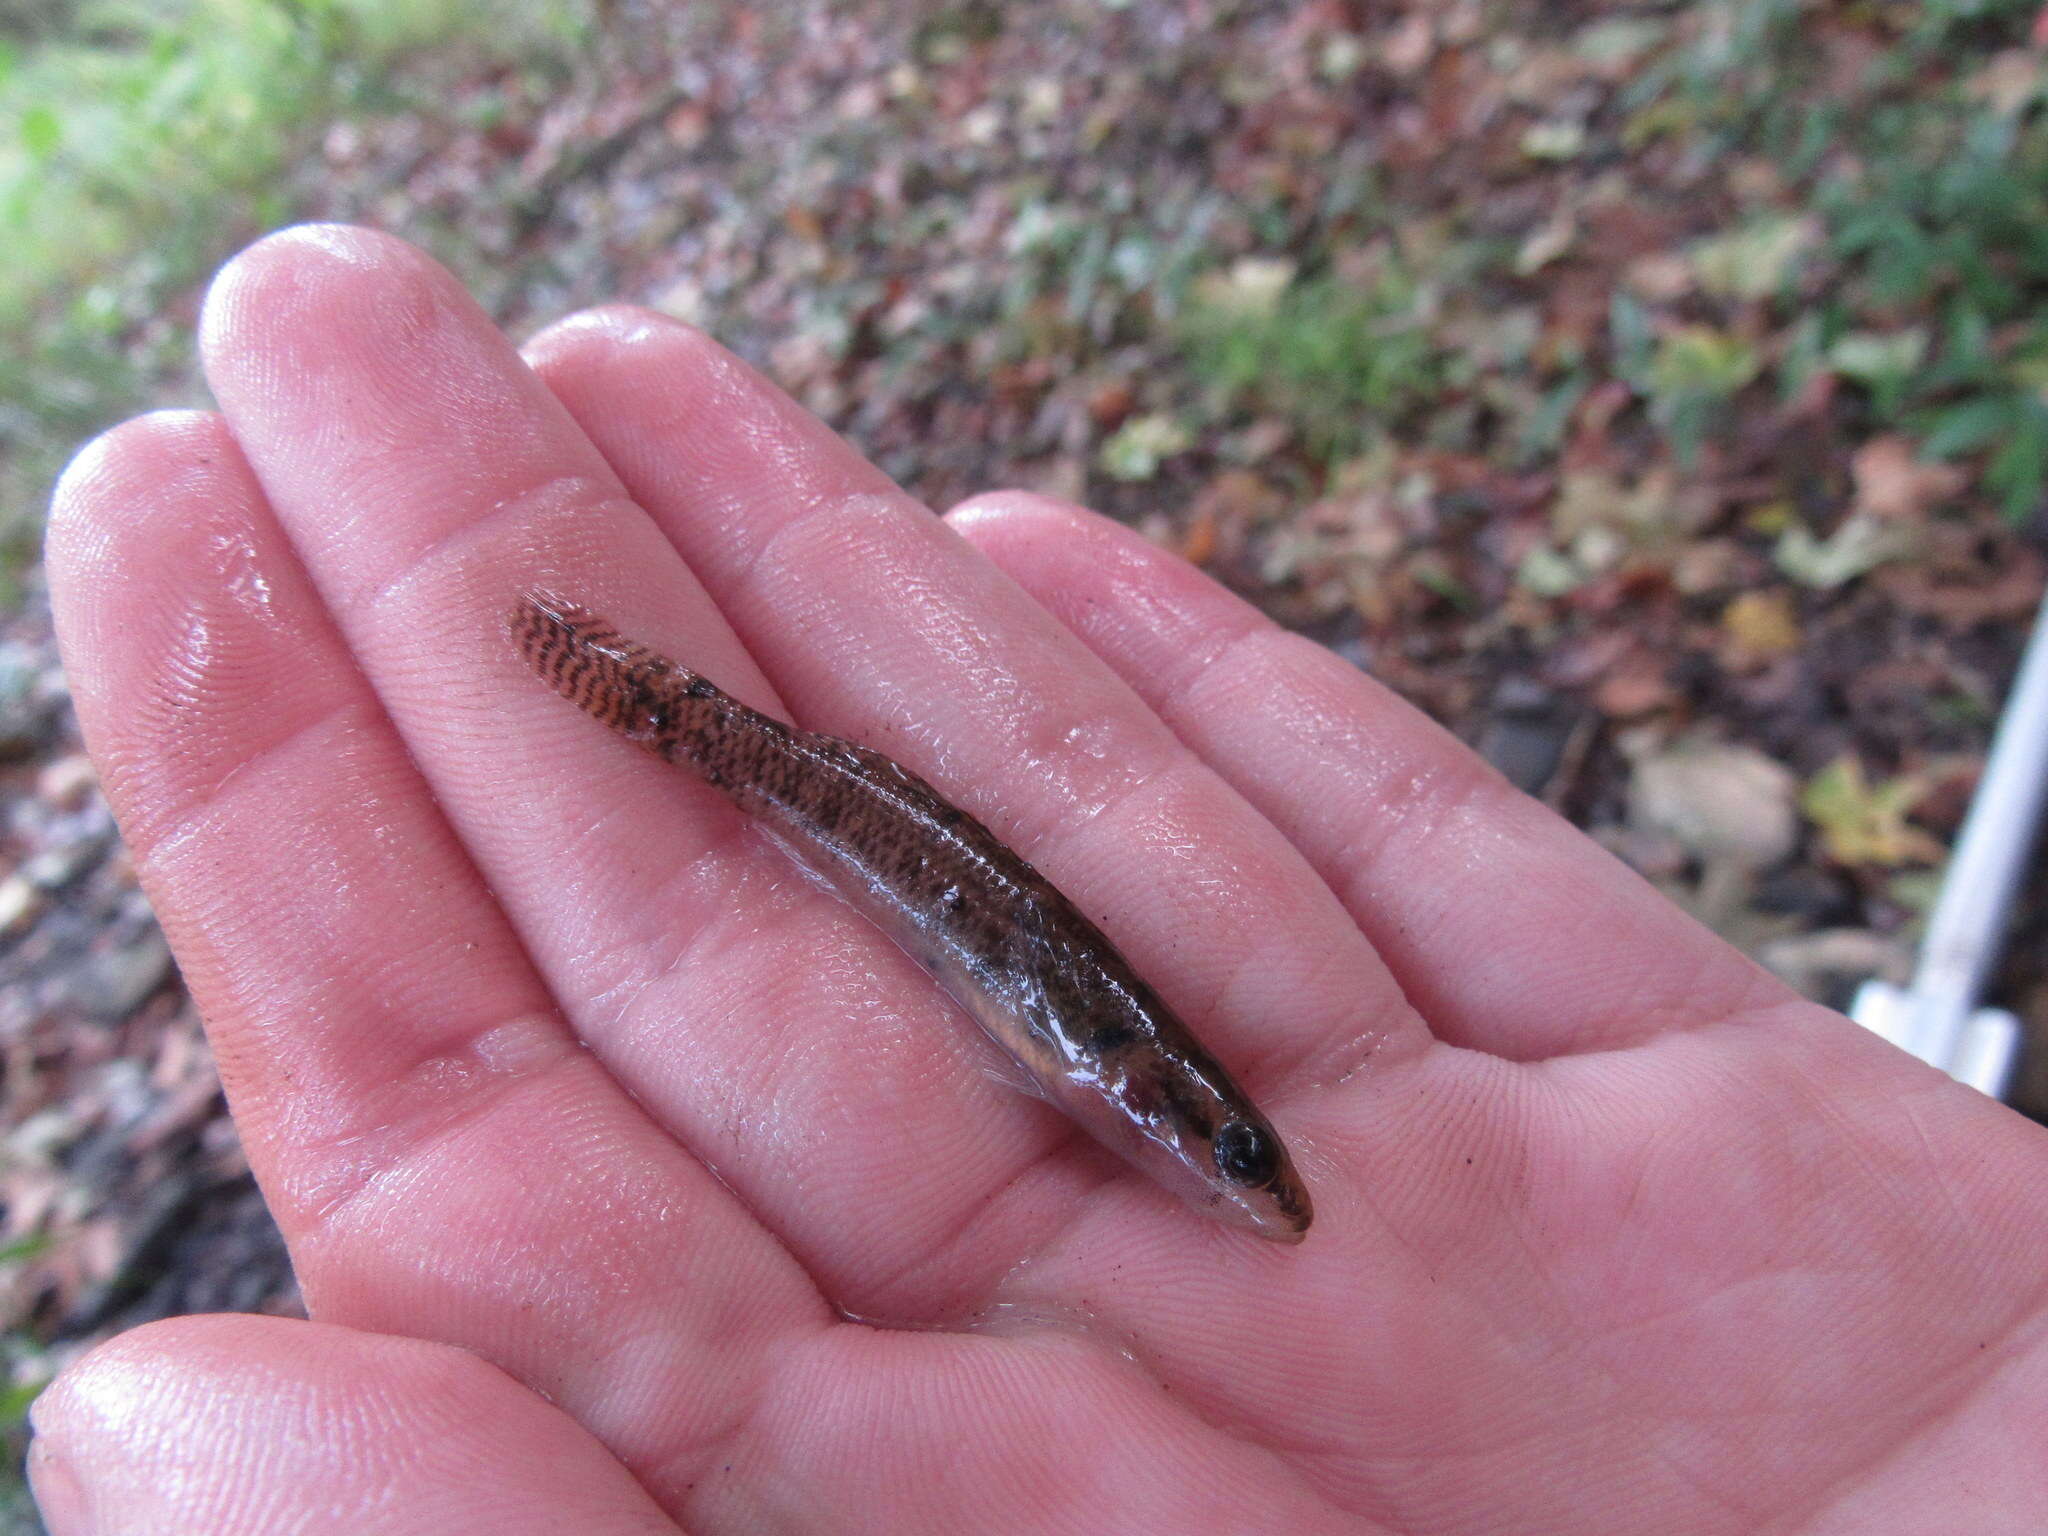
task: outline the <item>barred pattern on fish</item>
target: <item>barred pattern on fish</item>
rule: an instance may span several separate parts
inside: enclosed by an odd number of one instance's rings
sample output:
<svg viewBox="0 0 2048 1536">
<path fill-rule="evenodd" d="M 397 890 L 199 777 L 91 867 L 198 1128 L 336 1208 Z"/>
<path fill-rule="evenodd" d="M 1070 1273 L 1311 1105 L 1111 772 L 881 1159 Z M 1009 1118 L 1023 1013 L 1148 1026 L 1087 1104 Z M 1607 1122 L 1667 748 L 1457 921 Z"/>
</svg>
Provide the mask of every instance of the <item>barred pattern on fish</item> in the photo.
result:
<svg viewBox="0 0 2048 1536">
<path fill-rule="evenodd" d="M 1026 1072 L 1037 1090 L 1106 1146 L 1212 1215 L 1284 1242 L 1299 1242 L 1311 1222 L 1311 1202 L 1279 1137 L 1243 1092 L 1090 920 L 1022 858 L 921 779 L 878 751 L 785 724 L 742 704 L 681 665 L 625 638 L 606 621 L 567 602 L 529 593 L 511 615 L 512 638 L 535 672 L 562 696 L 618 734 L 717 787 L 929 972 Z"/>
</svg>

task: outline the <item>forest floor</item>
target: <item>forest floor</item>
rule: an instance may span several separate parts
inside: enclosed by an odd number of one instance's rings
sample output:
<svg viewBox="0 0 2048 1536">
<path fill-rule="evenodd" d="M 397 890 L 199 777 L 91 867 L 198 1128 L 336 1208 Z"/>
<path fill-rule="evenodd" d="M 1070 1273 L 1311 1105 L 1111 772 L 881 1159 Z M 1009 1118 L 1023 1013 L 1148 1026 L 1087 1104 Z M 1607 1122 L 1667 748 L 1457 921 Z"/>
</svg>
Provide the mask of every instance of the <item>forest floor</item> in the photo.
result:
<svg viewBox="0 0 2048 1536">
<path fill-rule="evenodd" d="M 1036 7 L 888 3 L 691 10 L 637 3 L 534 4 L 504 37 L 381 35 L 374 0 L 338 0 L 288 13 L 264 0 L 191 0 L 156 32 L 49 22 L 0 61 L 0 114 L 22 130 L 0 161 L 0 212 L 24 253 L 0 312 L 0 530 L 12 603 L 0 634 L 0 1335 L 0 1427 L 12 1426 L 55 1365 L 105 1332 L 183 1310 L 295 1307 L 289 1270 L 226 1119 L 203 1038 L 75 736 L 33 549 L 50 473 L 83 434 L 143 405 L 204 402 L 188 349 L 205 270 L 262 228 L 301 217 L 373 222 L 435 250 L 518 335 L 589 302 L 626 297 L 700 324 L 759 365 L 935 508 L 1003 484 L 1053 491 L 1128 520 L 1414 699 L 1724 934 L 1830 1004 L 1868 975 L 1902 979 L 2044 582 L 2048 438 L 2048 15 L 2034 2 L 1555 4 L 1532 10 L 1475 0 L 1269 5 L 1213 0 L 1065 0 Z M 2048 1045 L 2048 905 L 2036 881 L 1998 991 Z M 312 59 L 293 101 L 232 98 L 224 82 Z M 2048 1049 L 2032 1050 L 2013 1098 L 2048 1117 Z M 72 242 L 23 242 L 62 222 Z"/>
</svg>

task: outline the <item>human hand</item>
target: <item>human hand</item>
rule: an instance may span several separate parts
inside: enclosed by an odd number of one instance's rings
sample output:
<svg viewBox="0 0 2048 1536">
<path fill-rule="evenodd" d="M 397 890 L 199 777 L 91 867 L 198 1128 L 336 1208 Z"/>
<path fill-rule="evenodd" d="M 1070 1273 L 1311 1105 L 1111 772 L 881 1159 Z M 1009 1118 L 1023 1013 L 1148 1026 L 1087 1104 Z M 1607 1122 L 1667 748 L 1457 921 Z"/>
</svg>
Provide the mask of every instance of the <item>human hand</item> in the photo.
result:
<svg viewBox="0 0 2048 1536">
<path fill-rule="evenodd" d="M 766 382 L 692 330 L 630 308 L 573 318 L 516 354 L 444 272 L 391 238 L 329 227 L 273 236 L 230 265 L 208 301 L 203 345 L 221 413 L 143 417 L 85 449 L 57 493 L 48 569 L 87 739 L 210 1031 L 240 1127 L 318 1320 L 180 1318 L 114 1340 L 68 1372 L 36 1407 L 35 1480 L 56 1533 L 997 1532 L 1813 1532 L 2031 1529 L 2042 1505 L 2048 1135 L 1779 986 L 1370 680 L 1114 524 L 1028 495 L 993 495 L 935 520 Z M 1313 1192 L 1317 1225 L 1292 1249 L 1207 1221 L 984 1074 L 989 1049 L 912 963 L 773 852 L 717 794 L 596 729 L 534 680 L 504 633 L 509 601 L 536 583 L 576 598 L 755 705 L 885 750 L 982 818 L 1094 916 L 1274 1117 Z"/>
</svg>

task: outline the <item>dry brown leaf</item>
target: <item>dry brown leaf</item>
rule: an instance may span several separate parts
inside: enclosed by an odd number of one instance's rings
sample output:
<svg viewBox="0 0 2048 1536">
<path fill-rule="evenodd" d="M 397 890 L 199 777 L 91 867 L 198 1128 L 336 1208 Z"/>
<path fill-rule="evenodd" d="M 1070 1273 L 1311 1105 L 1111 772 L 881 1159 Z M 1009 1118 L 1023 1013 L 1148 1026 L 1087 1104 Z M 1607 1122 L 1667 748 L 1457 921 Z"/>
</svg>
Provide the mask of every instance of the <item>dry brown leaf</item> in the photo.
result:
<svg viewBox="0 0 2048 1536">
<path fill-rule="evenodd" d="M 1609 671 L 1595 690 L 1594 702 L 1603 714 L 1613 719 L 1633 719 L 1670 706 L 1678 696 L 1669 679 L 1667 664 L 1663 657 L 1639 648 L 1624 658 Z"/>
<path fill-rule="evenodd" d="M 1661 252 L 1637 257 L 1624 268 L 1623 280 L 1627 287 L 1651 302 L 1671 302 L 1683 297 L 1694 289 L 1696 278 L 1693 264 L 1682 255 L 1672 252 Z"/>
<path fill-rule="evenodd" d="M 1431 16 L 1425 11 L 1414 11 L 1379 38 L 1379 58 L 1390 70 L 1403 75 L 1413 74 L 1427 64 L 1435 49 L 1434 25 Z"/>
<path fill-rule="evenodd" d="M 1893 433 L 1873 439 L 1856 451 L 1852 462 L 1857 510 L 1881 518 L 1906 521 L 1922 519 L 1934 506 L 1959 494 L 1966 483 L 1967 476 L 1957 467 L 1918 460 L 1908 440 Z"/>
</svg>

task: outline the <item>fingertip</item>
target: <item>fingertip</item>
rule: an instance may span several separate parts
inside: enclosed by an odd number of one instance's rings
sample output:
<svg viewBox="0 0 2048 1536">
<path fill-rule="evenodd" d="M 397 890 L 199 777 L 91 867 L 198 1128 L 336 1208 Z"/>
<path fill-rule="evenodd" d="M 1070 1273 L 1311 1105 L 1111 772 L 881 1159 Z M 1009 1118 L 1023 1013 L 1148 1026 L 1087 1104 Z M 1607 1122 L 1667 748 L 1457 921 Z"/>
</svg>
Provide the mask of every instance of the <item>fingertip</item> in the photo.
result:
<svg viewBox="0 0 2048 1536">
<path fill-rule="evenodd" d="M 521 357 L 596 444 L 641 504 L 652 510 L 672 500 L 697 508 L 729 506 L 758 528 L 771 508 L 806 507 L 857 495 L 896 493 L 896 487 L 859 453 L 765 377 L 703 330 L 671 316 L 635 305 L 613 304 L 579 312 L 539 332 L 521 348 Z"/>
<path fill-rule="evenodd" d="M 267 433 L 284 434 L 304 448 L 310 435 L 360 429 L 378 405 L 418 413 L 421 382 L 433 380 L 477 336 L 497 334 L 461 284 L 431 256 L 395 236 L 345 224 L 308 224 L 275 231 L 231 258 L 210 284 L 199 321 L 199 352 L 208 382 L 253 449 L 260 449 Z"/>
<path fill-rule="evenodd" d="M 622 350 L 669 345 L 717 346 L 705 332 L 693 325 L 644 306 L 627 303 L 611 303 L 579 311 L 545 326 L 522 345 L 520 354 L 536 369 L 576 365 L 585 361 L 608 360 Z"/>
<path fill-rule="evenodd" d="M 946 521 L 1086 643 L 1099 651 L 1113 637 L 1135 632 L 1179 669 L 1247 630 L 1270 625 L 1256 609 L 1188 561 L 1121 523 L 1060 499 L 1019 489 L 973 497 L 948 512 Z"/>
<path fill-rule="evenodd" d="M 31 1475 L 54 1536 L 110 1530 L 170 1533 L 318 1528 L 403 1533 L 446 1528 L 438 1514 L 461 1507 L 504 1536 L 567 1528 L 638 1535 L 666 1528 L 642 1491 L 587 1433 L 490 1362 L 449 1345 L 290 1319 L 242 1315 L 180 1317 L 146 1325 L 100 1345 L 66 1370 L 32 1408 Z"/>
<path fill-rule="evenodd" d="M 429 258 L 402 240 L 376 230 L 340 223 L 306 223 L 281 229 L 261 237 L 229 259 L 214 276 L 203 302 L 198 330 L 200 353 L 210 363 L 225 353 L 252 314 L 260 310 L 272 314 L 300 309 L 335 276 L 405 264 L 434 265 Z"/>
<path fill-rule="evenodd" d="M 132 418 L 100 434 L 77 452 L 54 486 L 44 542 L 44 555 L 60 642 L 72 667 L 88 662 L 78 642 L 104 619 L 134 623 L 135 574 L 161 563 L 164 535 L 175 538 L 205 518 L 205 510 L 233 497 L 228 487 L 244 474 L 237 447 L 222 418 L 204 410 L 165 410 Z"/>
<path fill-rule="evenodd" d="M 52 489 L 49 529 L 55 540 L 68 536 L 75 525 L 95 519 L 112 503 L 125 504 L 134 493 L 159 486 L 166 477 L 193 466 L 207 465 L 234 448 L 224 422 L 216 413 L 192 409 L 167 409 L 140 415 L 122 422 L 91 439 L 74 454 Z"/>
<path fill-rule="evenodd" d="M 1065 572 L 1094 584 L 1106 579 L 1159 581 L 1177 576 L 1208 583 L 1192 566 L 1123 524 L 1071 502 L 1026 490 L 1005 490 L 978 495 L 961 502 L 946 514 L 946 522 L 1027 586 L 1067 579 Z"/>
<path fill-rule="evenodd" d="M 202 1314 L 147 1323 L 102 1342 L 65 1367 L 37 1397 L 28 1414 L 39 1460 L 62 1469 L 60 1480 L 78 1490 L 80 1470 L 107 1456 L 126 1457 L 147 1425 L 166 1415 L 176 1417 L 196 1405 L 191 1401 L 195 1385 L 202 1399 L 221 1384 L 207 1364 L 220 1360 L 238 1338 L 289 1325 L 281 1319 Z"/>
<path fill-rule="evenodd" d="M 1075 503 L 1025 490 L 1005 489 L 977 494 L 956 504 L 944 515 L 945 521 L 964 535 L 977 538 L 992 534 L 1034 534 L 1087 533 L 1091 525 L 1105 520 Z"/>
<path fill-rule="evenodd" d="M 642 306 L 618 303 L 581 311 L 545 328 L 521 346 L 520 357 L 574 413 L 590 408 L 609 409 L 626 398 L 657 400 L 670 429 L 665 447 L 673 448 L 687 432 L 715 458 L 721 455 L 716 435 L 731 422 L 761 415 L 760 382 L 740 359 L 699 328 Z"/>
</svg>

